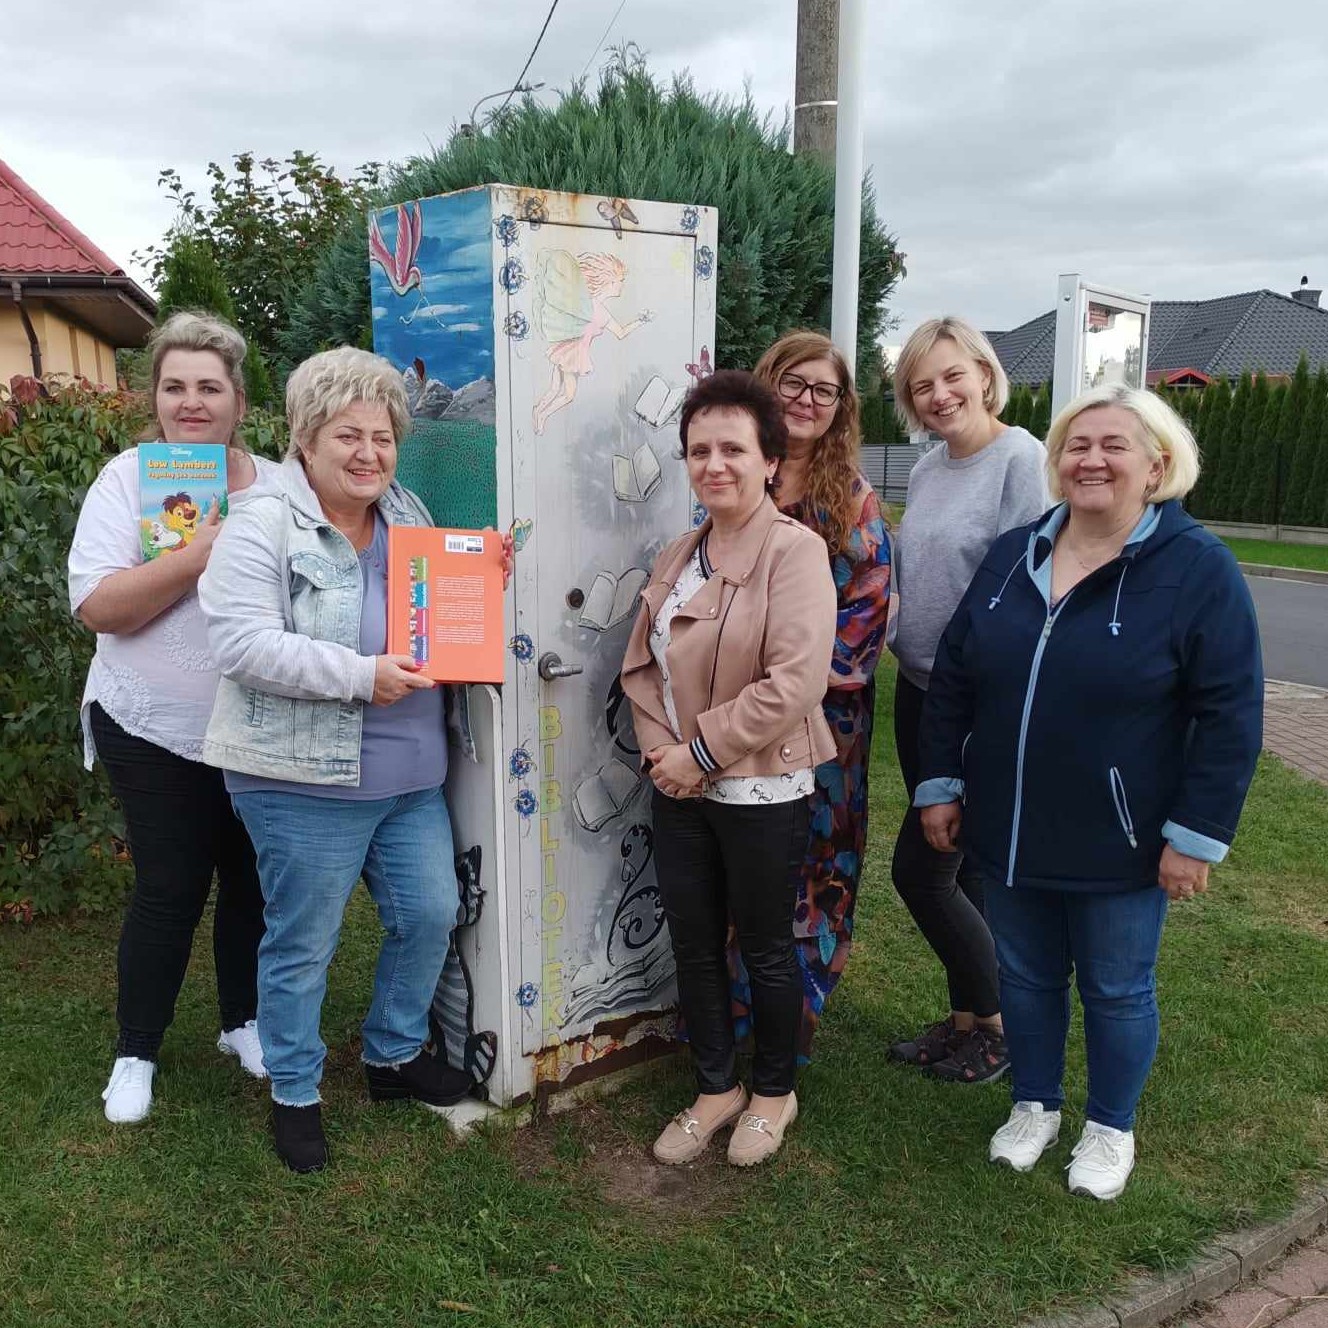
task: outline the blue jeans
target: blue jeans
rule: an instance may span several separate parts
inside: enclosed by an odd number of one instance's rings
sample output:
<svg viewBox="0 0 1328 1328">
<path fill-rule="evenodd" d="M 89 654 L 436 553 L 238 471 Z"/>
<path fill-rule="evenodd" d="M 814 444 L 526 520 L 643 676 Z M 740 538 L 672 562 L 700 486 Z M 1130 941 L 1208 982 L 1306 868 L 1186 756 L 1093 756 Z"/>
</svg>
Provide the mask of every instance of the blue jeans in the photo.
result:
<svg viewBox="0 0 1328 1328">
<path fill-rule="evenodd" d="M 258 1031 L 275 1101 L 288 1106 L 316 1104 L 326 1050 L 319 1033 L 320 1011 L 347 901 L 362 873 L 386 933 L 379 953 L 372 1000 L 363 1027 L 363 1060 L 372 1065 L 397 1065 L 413 1059 L 428 1037 L 428 1013 L 457 916 L 458 896 L 450 822 L 441 789 L 434 788 L 379 800 L 336 800 L 278 791 L 252 791 L 233 795 L 233 802 L 254 843 L 265 904 L 266 931 L 258 953 Z"/>
<path fill-rule="evenodd" d="M 1013 888 L 988 881 L 984 910 L 995 944 L 1000 974 L 1000 1002 L 1010 1060 L 1014 1101 L 1039 1102 L 1050 1111 L 1063 1105 L 1062 1081 L 1070 1013 L 1069 982 L 1073 970 L 1083 1006 L 1088 1078 L 1087 1119 L 1121 1130 L 1129 1130 L 1158 1046 L 1159 1022 L 1155 990 L 1155 968 L 1168 897 L 1159 887 L 1111 894 Z"/>
</svg>

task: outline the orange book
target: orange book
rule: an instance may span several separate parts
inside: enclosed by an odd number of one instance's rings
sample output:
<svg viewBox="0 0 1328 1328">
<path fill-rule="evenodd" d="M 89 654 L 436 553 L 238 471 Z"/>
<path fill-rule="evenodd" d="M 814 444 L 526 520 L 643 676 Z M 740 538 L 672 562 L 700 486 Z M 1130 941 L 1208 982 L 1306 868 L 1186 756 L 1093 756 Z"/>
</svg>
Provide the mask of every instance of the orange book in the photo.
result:
<svg viewBox="0 0 1328 1328">
<path fill-rule="evenodd" d="M 388 653 L 413 656 L 425 676 L 440 682 L 502 682 L 504 677 L 501 535 L 496 532 L 398 526 L 389 528 L 388 617 Z"/>
</svg>

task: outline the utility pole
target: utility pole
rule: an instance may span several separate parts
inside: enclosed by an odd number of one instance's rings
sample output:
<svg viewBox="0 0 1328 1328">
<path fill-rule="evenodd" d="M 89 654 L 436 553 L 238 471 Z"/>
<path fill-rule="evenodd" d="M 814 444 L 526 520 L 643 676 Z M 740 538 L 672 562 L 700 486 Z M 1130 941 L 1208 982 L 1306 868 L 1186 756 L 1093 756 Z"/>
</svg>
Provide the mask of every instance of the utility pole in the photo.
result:
<svg viewBox="0 0 1328 1328">
<path fill-rule="evenodd" d="M 794 152 L 812 152 L 831 165 L 835 160 L 838 86 L 840 0 L 798 0 L 794 125 Z"/>
<path fill-rule="evenodd" d="M 831 337 L 854 371 L 856 367 L 860 257 L 861 202 L 864 158 L 864 50 L 866 39 L 866 0 L 842 0 L 838 39 L 838 86 L 840 95 L 837 113 Z"/>
</svg>

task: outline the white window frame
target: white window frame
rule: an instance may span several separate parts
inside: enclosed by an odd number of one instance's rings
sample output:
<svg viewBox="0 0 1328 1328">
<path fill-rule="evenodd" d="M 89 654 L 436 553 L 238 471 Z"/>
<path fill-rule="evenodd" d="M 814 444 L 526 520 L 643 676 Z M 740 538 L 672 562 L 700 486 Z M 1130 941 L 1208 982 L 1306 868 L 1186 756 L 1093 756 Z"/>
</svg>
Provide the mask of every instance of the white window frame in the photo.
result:
<svg viewBox="0 0 1328 1328">
<path fill-rule="evenodd" d="M 1056 308 L 1056 330 L 1052 409 L 1053 417 L 1079 393 L 1085 366 L 1086 319 L 1089 303 L 1104 305 L 1113 311 L 1141 315 L 1142 335 L 1139 388 L 1146 387 L 1151 313 L 1151 296 L 1138 295 L 1089 282 L 1076 273 L 1059 274 Z"/>
</svg>

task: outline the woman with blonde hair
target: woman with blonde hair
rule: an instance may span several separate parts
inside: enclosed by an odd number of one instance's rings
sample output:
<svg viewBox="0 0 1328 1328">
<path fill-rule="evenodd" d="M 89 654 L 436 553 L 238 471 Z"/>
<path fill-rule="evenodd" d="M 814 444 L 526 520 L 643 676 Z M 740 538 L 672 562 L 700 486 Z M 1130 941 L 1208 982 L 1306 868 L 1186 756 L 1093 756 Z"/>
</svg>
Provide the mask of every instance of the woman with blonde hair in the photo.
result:
<svg viewBox="0 0 1328 1328">
<path fill-rule="evenodd" d="M 448 762 L 443 690 L 422 675 L 412 656 L 386 654 L 388 528 L 432 524 L 424 504 L 395 480 L 398 443 L 411 422 L 401 377 L 388 361 L 365 350 L 343 347 L 319 353 L 295 368 L 286 386 L 291 445 L 272 488 L 229 519 L 199 590 L 221 676 L 203 758 L 225 771 L 225 785 L 256 846 L 269 925 L 258 955 L 258 1031 L 271 1080 L 273 1141 L 281 1160 L 298 1173 L 321 1169 L 329 1161 L 319 1091 L 326 1051 L 320 1036 L 321 1007 L 345 907 L 362 875 L 385 928 L 361 1047 L 369 1093 L 374 1100 L 414 1099 L 435 1110 L 461 1100 L 472 1088 L 471 1078 L 428 1045 L 428 1011 L 456 918 L 458 898 L 450 820 L 442 789 Z M 506 577 L 511 560 L 510 539 L 504 541 Z"/>
<path fill-rule="evenodd" d="M 1030 433 L 999 420 L 1008 398 L 1008 381 L 988 338 L 961 318 L 945 317 L 926 321 L 909 336 L 894 370 L 896 409 L 911 431 L 926 429 L 943 440 L 914 466 L 896 544 L 895 587 L 900 602 L 890 645 L 899 662 L 894 705 L 894 726 L 899 765 L 911 801 L 918 779 L 918 730 L 933 661 L 941 635 L 993 540 L 1044 511 L 1048 504 L 1043 447 Z M 939 853 L 923 835 L 917 808 L 909 807 L 897 836 L 892 864 L 893 884 L 946 971 L 950 1011 L 921 1032 L 890 1047 L 891 1056 L 952 1082 L 974 1083 L 997 1079 L 1009 1065 L 1001 1030 L 995 951 L 984 919 L 982 882 L 954 852 Z"/>
<path fill-rule="evenodd" d="M 1228 853 L 1261 746 L 1263 684 L 1258 629 L 1248 590 L 1230 550 L 1183 511 L 1181 501 L 1199 477 L 1197 449 L 1186 425 L 1157 396 L 1113 384 L 1077 397 L 1052 422 L 1047 449 L 1055 509 L 994 542 L 947 628 L 937 651 L 921 725 L 919 778 L 914 799 L 927 840 L 937 853 L 962 852 L 986 885 L 986 915 L 999 957 L 1001 1005 L 1010 1057 L 1013 1111 L 989 1142 L 990 1161 L 1027 1171 L 1059 1138 L 1071 972 L 1081 995 L 1088 1081 L 1086 1120 L 1067 1167 L 1070 1191 L 1106 1201 L 1122 1193 L 1135 1162 L 1134 1117 L 1160 1038 L 1154 973 L 1168 901 L 1185 901 L 1207 889 L 1209 869 Z"/>
<path fill-rule="evenodd" d="M 824 1005 L 842 974 L 850 952 L 856 899 L 866 842 L 868 808 L 867 783 L 875 699 L 874 673 L 884 641 L 891 582 L 891 545 L 876 494 L 859 467 L 859 403 L 851 371 L 841 351 L 822 333 L 798 329 L 779 339 L 760 358 L 754 374 L 780 397 L 789 443 L 776 478 L 775 499 L 781 513 L 802 523 L 825 540 L 837 593 L 836 637 L 822 708 L 837 747 L 834 757 L 818 766 L 810 803 L 809 840 L 794 915 L 796 949 L 803 976 L 804 1004 L 798 1055 L 806 1062 Z M 736 949 L 730 953 L 736 977 L 735 1002 L 746 1005 L 746 986 Z"/>
<path fill-rule="evenodd" d="M 251 841 L 231 808 L 220 774 L 202 762 L 203 738 L 219 681 L 195 590 L 223 523 L 216 508 L 207 514 L 189 543 L 165 556 L 145 561 L 140 536 L 140 465 L 136 447 L 108 462 L 84 499 L 68 561 L 71 610 L 98 638 L 82 705 L 86 765 L 100 757 L 123 812 L 136 875 L 118 946 L 117 1056 L 103 1097 L 105 1116 L 113 1123 L 139 1122 L 151 1110 L 158 1053 L 184 979 L 194 936 L 216 874 L 218 884 L 213 939 L 221 1030 L 218 1046 L 257 1078 L 266 1074 L 255 1025 L 257 948 L 263 932 L 263 905 Z M 236 329 L 212 315 L 178 311 L 153 332 L 150 342 L 155 437 L 169 443 L 227 444 L 227 485 L 231 504 L 260 490 L 277 467 L 246 452 L 235 435 L 246 408 L 243 375 L 246 341 Z"/>
</svg>

